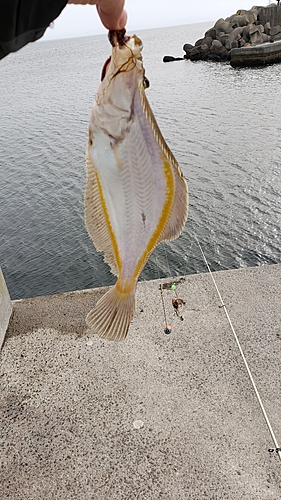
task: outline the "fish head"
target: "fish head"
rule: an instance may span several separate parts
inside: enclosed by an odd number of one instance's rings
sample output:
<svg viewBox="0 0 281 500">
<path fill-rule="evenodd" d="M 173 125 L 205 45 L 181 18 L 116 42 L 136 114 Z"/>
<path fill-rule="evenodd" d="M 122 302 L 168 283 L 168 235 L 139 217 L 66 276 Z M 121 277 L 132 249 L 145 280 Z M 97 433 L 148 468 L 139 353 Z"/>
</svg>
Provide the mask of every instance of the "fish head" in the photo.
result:
<svg viewBox="0 0 281 500">
<path fill-rule="evenodd" d="M 123 139 L 130 128 L 134 115 L 134 100 L 137 92 L 143 92 L 148 86 L 148 82 L 143 65 L 142 52 L 142 41 L 135 35 L 123 38 L 122 43 L 116 38 L 112 44 L 112 53 L 105 63 L 102 71 L 101 82 L 97 93 L 91 121 L 96 123 L 97 126 L 106 132 L 117 141 Z"/>
<path fill-rule="evenodd" d="M 138 82 L 144 80 L 144 75 L 145 71 L 143 66 L 142 51 L 143 46 L 141 40 L 135 35 L 123 38 L 122 43 L 118 42 L 117 37 L 111 41 L 113 46 L 111 55 L 107 60 L 104 65 L 101 78 L 102 83 L 101 87 L 105 90 L 108 88 L 109 92 L 113 93 L 113 87 L 123 87 L 123 91 L 127 88 L 131 89 L 137 86 Z"/>
<path fill-rule="evenodd" d="M 110 83 L 119 76 L 119 80 L 129 80 L 136 76 L 136 75 L 132 75 L 132 72 L 137 73 L 138 80 L 143 78 L 144 71 L 141 52 L 143 47 L 140 39 L 135 35 L 130 37 L 126 37 L 125 42 L 121 44 L 118 43 L 112 47 L 112 54 L 110 58 L 108 58 L 104 65 L 101 80 L 106 80 Z"/>
</svg>

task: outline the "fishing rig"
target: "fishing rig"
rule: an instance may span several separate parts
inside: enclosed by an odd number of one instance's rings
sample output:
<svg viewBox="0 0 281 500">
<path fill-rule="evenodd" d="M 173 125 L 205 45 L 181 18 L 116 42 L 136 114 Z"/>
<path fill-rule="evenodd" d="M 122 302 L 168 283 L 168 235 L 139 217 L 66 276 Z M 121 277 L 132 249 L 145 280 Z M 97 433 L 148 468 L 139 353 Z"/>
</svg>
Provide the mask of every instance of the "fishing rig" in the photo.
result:
<svg viewBox="0 0 281 500">
<path fill-rule="evenodd" d="M 181 321 L 185 320 L 182 314 L 183 307 L 185 306 L 185 302 L 182 298 L 178 297 L 176 285 L 175 283 L 171 283 L 170 289 L 175 293 L 173 293 L 172 304 L 174 311 L 174 312 Z M 165 322 L 164 323 L 164 332 L 165 334 L 169 334 L 172 332 L 173 326 L 167 323 L 167 315 L 163 294 L 163 286 L 161 283 L 159 286 L 163 310 L 164 318 Z"/>
<path fill-rule="evenodd" d="M 171 284 L 165 286 L 165 288 L 170 288 L 173 292 L 172 305 L 175 313 L 179 318 L 182 322 L 184 319 L 182 313 L 183 308 L 185 305 L 185 301 L 178 296 L 177 292 L 176 281 Z M 167 314 L 163 294 L 164 285 L 160 282 L 159 288 L 160 292 L 163 311 L 164 317 L 164 328 L 163 330 L 165 334 L 170 334 L 175 327 L 167 322 Z M 171 272 L 167 255 L 166 248 L 166 244 L 164 243 L 165 256 L 166 260 L 166 265 L 168 269 L 170 276 Z M 160 278 L 160 268 L 159 263 L 157 258 L 156 258 L 159 280 Z"/>
<path fill-rule="evenodd" d="M 270 422 L 256 385 L 248 364 L 237 335 L 234 328 L 225 304 L 222 297 L 208 262 L 199 241 L 195 235 L 195 239 L 198 245 L 209 274 L 210 274 L 212 281 L 214 285 L 220 301 L 220 306 L 224 311 L 240 353 L 248 375 L 256 397 L 263 415 L 265 421 L 274 444 L 275 449 L 270 449 L 267 451 L 271 452 L 276 451 L 281 462 L 281 449 L 278 444 L 278 442 Z M 167 323 L 167 314 L 166 312 L 163 294 L 163 286 L 161 283 L 159 287 L 161 297 L 165 321 L 164 326 L 164 333 L 169 334 L 172 332 L 173 326 Z M 171 287 L 177 298 L 176 286 L 174 282 Z M 167 264 L 169 270 L 169 262 L 168 264 L 167 254 L 166 254 Z M 159 264 L 157 259 L 158 270 L 159 272 Z M 160 278 L 160 272 L 159 274 L 159 280 Z"/>
</svg>

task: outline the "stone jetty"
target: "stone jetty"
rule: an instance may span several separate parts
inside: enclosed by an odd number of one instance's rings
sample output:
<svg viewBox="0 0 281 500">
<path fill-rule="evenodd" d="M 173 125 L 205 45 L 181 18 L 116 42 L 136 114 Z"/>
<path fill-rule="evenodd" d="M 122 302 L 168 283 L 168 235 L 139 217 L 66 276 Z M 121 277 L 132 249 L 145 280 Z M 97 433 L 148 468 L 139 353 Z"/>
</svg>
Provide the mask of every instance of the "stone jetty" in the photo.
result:
<svg viewBox="0 0 281 500">
<path fill-rule="evenodd" d="M 241 67 L 260 66 L 277 63 L 281 63 L 281 41 L 277 41 L 274 43 L 266 43 L 254 46 L 245 47 L 241 48 L 236 48 L 231 50 L 231 56 L 230 63 L 232 67 Z"/>
<path fill-rule="evenodd" d="M 208 30 L 203 37 L 196 41 L 195 45 L 188 43 L 184 44 L 183 49 L 185 53 L 183 57 L 188 60 L 195 61 L 201 60 L 206 61 L 223 62 L 232 60 L 232 53 L 237 64 L 232 64 L 239 66 L 248 65 L 247 53 L 242 50 L 237 53 L 232 49 L 240 49 L 256 47 L 255 53 L 258 57 L 257 58 L 250 55 L 250 65 L 261 64 L 269 64 L 273 62 L 280 62 L 281 58 L 281 44 L 273 48 L 272 42 L 281 41 L 281 6 L 274 4 L 263 7 L 255 6 L 248 10 L 238 10 L 236 13 L 225 19 L 221 18 L 216 21 L 213 27 Z M 164 62 L 180 59 L 170 56 L 162 58 Z M 259 47 L 267 42 L 267 49 L 261 49 L 261 58 L 259 52 Z M 274 52 L 274 56 L 272 58 L 272 52 Z"/>
</svg>

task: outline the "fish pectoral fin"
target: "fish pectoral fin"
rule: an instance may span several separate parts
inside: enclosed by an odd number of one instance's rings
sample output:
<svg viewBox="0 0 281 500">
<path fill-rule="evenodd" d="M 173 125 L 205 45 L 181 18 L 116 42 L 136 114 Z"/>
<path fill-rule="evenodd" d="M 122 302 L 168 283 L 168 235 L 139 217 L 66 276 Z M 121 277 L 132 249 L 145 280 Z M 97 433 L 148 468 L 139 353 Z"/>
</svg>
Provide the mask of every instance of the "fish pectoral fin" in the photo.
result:
<svg viewBox="0 0 281 500">
<path fill-rule="evenodd" d="M 96 305 L 88 314 L 86 318 L 86 323 L 91 330 L 100 337 L 107 340 L 118 341 L 124 340 L 126 338 L 130 324 L 134 314 L 135 308 L 135 287 L 130 294 L 120 293 L 115 286 L 100 299 Z"/>
<path fill-rule="evenodd" d="M 118 274 L 118 267 L 116 261 L 114 250 L 109 230 L 98 184 L 96 171 L 87 149 L 86 154 L 86 163 L 87 179 L 85 197 L 84 203 L 85 207 L 85 221 L 88 232 L 98 251 L 104 251 L 104 261 L 110 265 L 112 273 L 116 275 Z"/>
</svg>

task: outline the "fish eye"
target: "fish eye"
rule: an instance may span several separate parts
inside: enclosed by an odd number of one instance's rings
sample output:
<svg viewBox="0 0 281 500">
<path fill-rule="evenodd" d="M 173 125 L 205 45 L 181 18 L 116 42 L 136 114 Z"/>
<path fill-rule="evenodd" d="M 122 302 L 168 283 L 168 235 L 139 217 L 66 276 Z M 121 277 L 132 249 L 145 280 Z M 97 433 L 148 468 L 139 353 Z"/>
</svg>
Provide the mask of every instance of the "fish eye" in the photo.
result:
<svg viewBox="0 0 281 500">
<path fill-rule="evenodd" d="M 143 80 L 143 84 L 145 89 L 150 87 L 150 84 L 148 79 L 146 79 L 148 78 L 144 76 Z"/>
<path fill-rule="evenodd" d="M 101 76 L 101 80 L 102 82 L 106 74 L 106 70 L 109 63 L 110 63 L 111 57 L 110 55 L 105 62 L 102 69 Z"/>
</svg>

